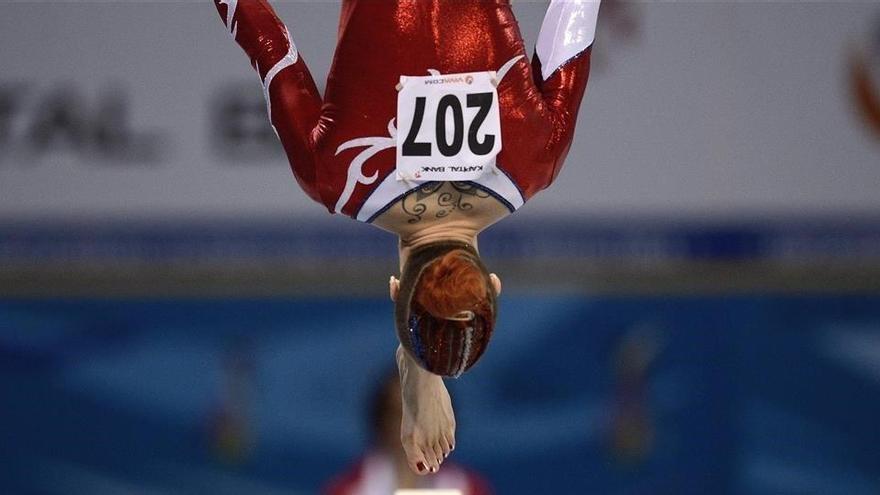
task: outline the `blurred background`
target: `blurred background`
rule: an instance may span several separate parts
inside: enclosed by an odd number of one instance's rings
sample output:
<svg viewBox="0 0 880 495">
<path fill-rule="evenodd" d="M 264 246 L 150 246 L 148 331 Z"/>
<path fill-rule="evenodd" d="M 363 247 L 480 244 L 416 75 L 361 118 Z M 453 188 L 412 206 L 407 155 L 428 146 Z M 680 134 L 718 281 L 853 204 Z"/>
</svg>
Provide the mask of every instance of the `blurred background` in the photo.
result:
<svg viewBox="0 0 880 495">
<path fill-rule="evenodd" d="M 470 494 L 880 494 L 880 5 L 875 2 L 606 2 L 600 16 L 594 70 L 567 165 L 554 186 L 480 237 L 485 262 L 505 280 L 495 342 L 477 367 L 450 385 L 458 415 L 457 469 L 482 487 Z M 356 482 L 381 449 L 376 393 L 393 367 L 394 337 L 386 281 L 397 269 L 395 237 L 326 211 L 298 190 L 266 118 L 260 83 L 209 2 L 3 2 L 0 18 L 0 494 L 383 493 L 339 488 Z M 332 61 L 339 4 L 333 1 L 274 2 L 320 85 Z M 514 2 L 527 45 L 533 46 L 547 2 Z"/>
</svg>

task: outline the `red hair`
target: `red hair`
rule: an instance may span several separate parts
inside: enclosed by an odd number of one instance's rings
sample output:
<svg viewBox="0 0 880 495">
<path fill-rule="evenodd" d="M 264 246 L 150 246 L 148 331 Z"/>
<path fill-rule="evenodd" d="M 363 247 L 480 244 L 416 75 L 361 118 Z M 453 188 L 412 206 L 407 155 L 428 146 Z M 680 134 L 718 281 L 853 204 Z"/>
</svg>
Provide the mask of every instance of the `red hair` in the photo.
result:
<svg viewBox="0 0 880 495">
<path fill-rule="evenodd" d="M 489 299 L 489 282 L 479 267 L 467 258 L 468 254 L 460 248 L 449 252 L 425 268 L 415 289 L 414 300 L 431 315 L 437 318 L 450 318 L 464 311 L 473 311 L 478 314 L 482 313 L 486 310 Z"/>
</svg>

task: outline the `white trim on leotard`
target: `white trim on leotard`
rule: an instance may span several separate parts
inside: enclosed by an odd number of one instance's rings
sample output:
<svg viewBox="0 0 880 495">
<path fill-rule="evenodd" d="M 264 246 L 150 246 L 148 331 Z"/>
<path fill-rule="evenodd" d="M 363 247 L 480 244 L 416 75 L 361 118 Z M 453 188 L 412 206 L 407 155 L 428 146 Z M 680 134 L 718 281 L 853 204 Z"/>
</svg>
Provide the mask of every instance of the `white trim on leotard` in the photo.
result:
<svg viewBox="0 0 880 495">
<path fill-rule="evenodd" d="M 225 23 L 231 34 L 234 40 L 236 38 L 237 32 L 237 22 L 234 21 L 234 18 L 237 7 L 238 0 L 219 0 L 219 4 L 223 4 L 227 5 L 227 12 L 226 16 Z"/>
<path fill-rule="evenodd" d="M 392 170 L 372 192 L 355 216 L 358 221 L 370 222 L 397 201 L 410 192 L 422 185 L 433 181 L 405 181 L 397 180 L 396 175 Z M 487 192 L 500 201 L 512 212 L 524 205 L 524 199 L 519 189 L 511 179 L 499 168 L 495 168 L 492 172 L 486 173 L 478 179 L 468 182 Z"/>
<path fill-rule="evenodd" d="M 552 0 L 545 15 L 536 46 L 536 53 L 542 64 L 542 76 L 545 81 L 560 67 L 568 61 L 588 48 L 594 42 L 600 0 Z"/>
</svg>

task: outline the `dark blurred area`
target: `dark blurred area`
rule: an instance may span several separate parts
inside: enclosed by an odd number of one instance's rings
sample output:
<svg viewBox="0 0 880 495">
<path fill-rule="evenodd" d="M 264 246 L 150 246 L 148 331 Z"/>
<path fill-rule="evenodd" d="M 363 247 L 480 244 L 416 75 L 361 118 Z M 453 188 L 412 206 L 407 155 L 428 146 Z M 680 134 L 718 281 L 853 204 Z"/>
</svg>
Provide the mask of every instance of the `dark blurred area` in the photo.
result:
<svg viewBox="0 0 880 495">
<path fill-rule="evenodd" d="M 0 494 L 145 493 L 388 495 L 389 486 L 461 487 L 466 495 L 571 493 L 636 494 L 880 494 L 880 8 L 871 3 L 645 3 L 609 1 L 602 6 L 594 72 L 572 150 L 557 184 L 480 237 L 480 253 L 505 282 L 494 341 L 476 368 L 449 384 L 459 414 L 456 451 L 440 476 L 414 481 L 401 472 L 392 439 L 396 422 L 392 312 L 385 282 L 399 270 L 394 236 L 325 212 L 298 191 L 266 118 L 260 85 L 208 3 L 5 3 L 0 28 Z M 277 1 L 276 5 L 319 81 L 332 59 L 339 3 Z M 514 3 L 525 39 L 533 44 L 547 1 Z"/>
</svg>

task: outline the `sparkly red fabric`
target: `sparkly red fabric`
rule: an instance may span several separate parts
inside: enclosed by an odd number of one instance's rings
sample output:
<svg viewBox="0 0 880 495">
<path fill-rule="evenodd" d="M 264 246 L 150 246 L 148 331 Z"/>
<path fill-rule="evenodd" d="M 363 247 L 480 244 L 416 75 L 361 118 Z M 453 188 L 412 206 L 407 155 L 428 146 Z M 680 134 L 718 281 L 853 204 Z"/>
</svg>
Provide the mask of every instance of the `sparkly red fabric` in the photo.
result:
<svg viewBox="0 0 880 495">
<path fill-rule="evenodd" d="M 299 185 L 315 200 L 333 210 L 355 217 L 370 194 L 395 168 L 395 148 L 385 148 L 364 162 L 360 170 L 353 170 L 352 163 L 359 150 L 351 149 L 336 153 L 341 144 L 358 138 L 389 135 L 389 124 L 396 115 L 397 93 L 395 87 L 401 75 L 427 75 L 429 69 L 450 73 L 496 70 L 515 57 L 522 56 L 502 80 L 498 88 L 504 145 L 496 164 L 515 183 L 523 202 L 551 184 L 559 172 L 573 137 L 576 117 L 589 75 L 590 48 L 571 59 L 544 80 L 537 57 L 529 64 L 518 26 L 508 0 L 343 0 L 336 51 L 323 98 L 319 93 L 302 57 L 297 53 L 285 27 L 265 0 L 214 0 L 222 19 L 250 58 L 266 87 L 271 121 L 280 137 Z M 354 173 L 365 178 L 344 192 Z"/>
</svg>

